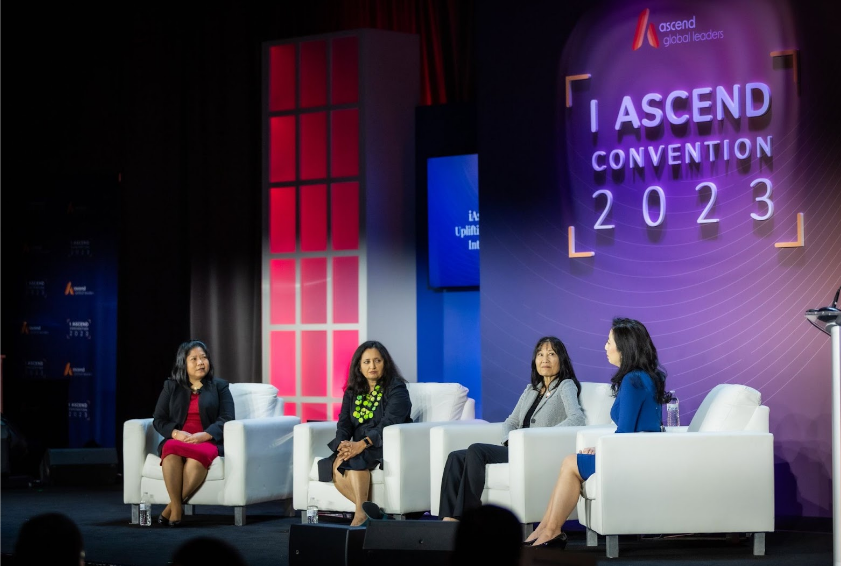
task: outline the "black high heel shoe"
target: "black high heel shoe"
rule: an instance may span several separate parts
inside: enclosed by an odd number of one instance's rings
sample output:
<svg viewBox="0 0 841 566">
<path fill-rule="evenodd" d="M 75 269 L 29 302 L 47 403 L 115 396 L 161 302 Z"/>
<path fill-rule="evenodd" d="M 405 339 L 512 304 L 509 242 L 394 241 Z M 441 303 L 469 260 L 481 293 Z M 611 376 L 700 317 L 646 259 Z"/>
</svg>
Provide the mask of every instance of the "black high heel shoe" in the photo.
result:
<svg viewBox="0 0 841 566">
<path fill-rule="evenodd" d="M 370 520 L 378 521 L 379 520 L 388 520 L 389 518 L 387 514 L 383 512 L 381 508 L 376 504 L 370 501 L 362 502 L 362 507 L 365 512 Z"/>
<path fill-rule="evenodd" d="M 177 527 L 180 525 L 181 525 L 182 521 L 180 520 L 176 521 L 168 521 L 168 526 L 172 528 Z"/>
<path fill-rule="evenodd" d="M 162 515 L 159 515 L 157 522 L 159 525 L 166 526 L 170 524 L 169 520 Z"/>
<path fill-rule="evenodd" d="M 535 546 L 545 547 L 548 548 L 565 549 L 567 542 L 567 535 L 562 532 L 559 535 L 548 541 L 539 545 L 532 545 Z"/>
<path fill-rule="evenodd" d="M 532 540 L 523 542 L 522 545 L 524 547 L 528 547 L 533 546 L 534 543 L 536 539 Z"/>
</svg>

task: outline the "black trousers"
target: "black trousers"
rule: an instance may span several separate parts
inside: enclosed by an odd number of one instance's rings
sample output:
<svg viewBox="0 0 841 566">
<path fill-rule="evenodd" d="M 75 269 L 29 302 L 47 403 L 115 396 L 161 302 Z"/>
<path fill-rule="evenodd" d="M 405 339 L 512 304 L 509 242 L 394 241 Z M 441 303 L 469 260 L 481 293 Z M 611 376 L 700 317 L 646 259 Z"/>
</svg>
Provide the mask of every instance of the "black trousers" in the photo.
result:
<svg viewBox="0 0 841 566">
<path fill-rule="evenodd" d="M 482 506 L 481 498 L 486 479 L 485 468 L 486 464 L 508 463 L 508 447 L 500 445 L 474 443 L 466 449 L 453 451 L 449 455 L 443 472 L 439 511 L 439 516 L 459 518 L 468 510 Z"/>
</svg>

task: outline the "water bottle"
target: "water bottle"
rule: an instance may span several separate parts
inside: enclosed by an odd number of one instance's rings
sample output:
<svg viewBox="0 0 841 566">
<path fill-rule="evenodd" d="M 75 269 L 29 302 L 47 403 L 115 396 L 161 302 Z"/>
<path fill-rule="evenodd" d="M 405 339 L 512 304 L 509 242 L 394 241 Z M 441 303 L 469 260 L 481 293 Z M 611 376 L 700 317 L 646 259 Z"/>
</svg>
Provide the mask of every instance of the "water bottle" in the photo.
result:
<svg viewBox="0 0 841 566">
<path fill-rule="evenodd" d="M 140 526 L 151 526 L 152 522 L 151 502 L 148 492 L 144 492 L 141 498 L 139 506 L 139 522 Z"/>
<path fill-rule="evenodd" d="M 307 510 L 307 524 L 318 524 L 318 508 L 315 499 L 311 498 L 308 505 Z"/>
<path fill-rule="evenodd" d="M 667 415 L 666 424 L 667 427 L 675 427 L 680 426 L 679 411 L 679 401 L 673 389 L 670 393 L 672 397 L 670 401 L 668 401 L 666 408 Z"/>
</svg>

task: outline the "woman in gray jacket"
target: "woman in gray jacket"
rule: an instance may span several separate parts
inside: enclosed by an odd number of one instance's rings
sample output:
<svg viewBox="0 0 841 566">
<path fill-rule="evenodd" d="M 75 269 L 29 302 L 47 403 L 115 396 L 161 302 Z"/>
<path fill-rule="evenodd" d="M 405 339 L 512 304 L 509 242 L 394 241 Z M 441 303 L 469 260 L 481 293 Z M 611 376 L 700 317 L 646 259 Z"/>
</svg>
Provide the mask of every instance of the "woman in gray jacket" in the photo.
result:
<svg viewBox="0 0 841 566">
<path fill-rule="evenodd" d="M 485 483 L 485 465 L 508 462 L 508 434 L 513 430 L 521 428 L 559 426 L 576 426 L 585 424 L 585 418 L 578 399 L 581 387 L 572 367 L 565 345 L 555 336 L 541 337 L 535 346 L 531 364 L 531 382 L 525 389 L 511 414 L 504 422 L 504 435 L 499 445 L 478 443 L 472 444 L 466 449 L 453 451 L 449 455 L 444 469 L 441 489 L 439 515 L 445 520 L 457 520 L 468 510 L 481 506 L 481 497 Z"/>
</svg>

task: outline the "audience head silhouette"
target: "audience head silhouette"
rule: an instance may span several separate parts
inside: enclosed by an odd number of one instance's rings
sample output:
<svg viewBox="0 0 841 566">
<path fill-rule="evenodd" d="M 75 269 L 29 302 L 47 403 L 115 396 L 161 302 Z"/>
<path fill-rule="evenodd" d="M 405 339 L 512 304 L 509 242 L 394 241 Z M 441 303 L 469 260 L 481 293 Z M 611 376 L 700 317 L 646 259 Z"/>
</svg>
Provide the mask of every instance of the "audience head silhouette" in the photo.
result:
<svg viewBox="0 0 841 566">
<path fill-rule="evenodd" d="M 465 511 L 457 527 L 453 552 L 450 563 L 454 566 L 471 563 L 492 564 L 499 566 L 515 566 L 519 564 L 522 541 L 521 526 L 516 517 L 511 511 L 495 505 L 487 504 Z"/>
<path fill-rule="evenodd" d="M 180 545 L 173 554 L 171 564 L 175 566 L 207 566 L 211 564 L 224 564 L 228 566 L 247 566 L 245 559 L 233 545 L 223 540 L 204 536 L 200 536 L 188 540 Z"/>
<path fill-rule="evenodd" d="M 22 526 L 15 545 L 14 556 L 14 565 L 19 566 L 39 566 L 48 564 L 52 566 L 85 566 L 85 557 L 83 539 L 81 532 L 73 520 L 61 513 L 45 513 L 33 517 L 27 520 Z"/>
</svg>

